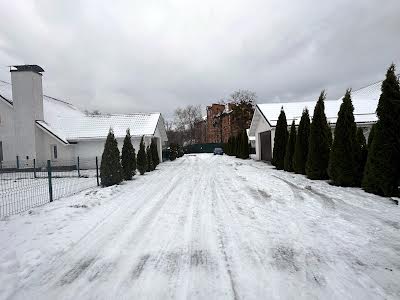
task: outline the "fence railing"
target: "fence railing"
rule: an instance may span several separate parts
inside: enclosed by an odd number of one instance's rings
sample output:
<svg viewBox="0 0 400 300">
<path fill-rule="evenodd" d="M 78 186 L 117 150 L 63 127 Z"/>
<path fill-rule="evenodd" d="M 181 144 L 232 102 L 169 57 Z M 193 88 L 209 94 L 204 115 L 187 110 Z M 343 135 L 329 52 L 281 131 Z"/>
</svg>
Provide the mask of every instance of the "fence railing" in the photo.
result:
<svg viewBox="0 0 400 300">
<path fill-rule="evenodd" d="M 97 157 L 88 159 L 78 158 L 71 160 L 44 161 L 30 160 L 20 160 L 13 162 L 1 162 L 0 167 L 0 217 L 6 216 L 22 212 L 30 209 L 34 207 L 48 203 L 63 197 L 71 195 L 100 184 L 99 175 L 99 168 L 100 162 Z"/>
</svg>

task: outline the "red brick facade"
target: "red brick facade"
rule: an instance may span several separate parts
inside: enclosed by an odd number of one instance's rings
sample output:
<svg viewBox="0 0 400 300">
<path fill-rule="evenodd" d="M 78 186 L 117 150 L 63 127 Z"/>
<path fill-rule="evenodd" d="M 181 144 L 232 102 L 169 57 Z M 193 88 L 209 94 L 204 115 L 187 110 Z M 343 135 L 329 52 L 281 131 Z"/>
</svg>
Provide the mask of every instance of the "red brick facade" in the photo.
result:
<svg viewBox="0 0 400 300">
<path fill-rule="evenodd" d="M 225 109 L 225 105 L 223 104 L 211 104 L 213 105 L 207 107 L 207 126 L 206 130 L 207 132 L 206 139 L 207 143 L 220 143 L 221 141 L 222 132 L 221 123 L 221 116 L 223 112 Z"/>
<path fill-rule="evenodd" d="M 239 124 L 237 120 L 235 120 L 232 110 L 232 104 L 213 104 L 207 107 L 207 119 L 200 121 L 195 124 L 195 137 L 196 143 L 227 143 L 230 137 L 238 135 L 241 131 L 241 130 L 249 128 L 250 126 L 252 115 L 252 111 L 248 112 L 250 116 L 245 117 L 245 124 Z"/>
</svg>

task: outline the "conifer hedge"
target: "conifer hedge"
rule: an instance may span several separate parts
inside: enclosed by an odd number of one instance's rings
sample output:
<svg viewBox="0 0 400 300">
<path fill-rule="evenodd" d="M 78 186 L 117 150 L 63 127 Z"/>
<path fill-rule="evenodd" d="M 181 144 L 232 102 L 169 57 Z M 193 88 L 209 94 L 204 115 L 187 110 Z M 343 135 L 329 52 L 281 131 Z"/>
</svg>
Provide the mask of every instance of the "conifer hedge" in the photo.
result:
<svg viewBox="0 0 400 300">
<path fill-rule="evenodd" d="M 385 196 L 399 196 L 400 170 L 400 85 L 395 73 L 395 66 L 393 63 L 389 68 L 386 74 L 386 79 L 383 81 L 381 89 L 382 93 L 379 100 L 377 110 L 378 121 L 375 125 L 371 143 L 368 147 L 368 156 L 362 183 L 362 187 L 365 191 Z"/>
<path fill-rule="evenodd" d="M 152 161 L 155 169 L 160 162 L 159 159 L 158 151 L 157 146 L 157 142 L 155 138 L 153 138 L 151 142 L 150 149 L 151 149 L 152 157 Z"/>
<path fill-rule="evenodd" d="M 286 146 L 288 139 L 287 123 L 286 116 L 282 106 L 281 110 L 277 123 L 275 133 L 274 142 L 273 155 L 272 164 L 278 169 L 283 169 L 284 167 L 284 161 L 286 150 Z"/>
<path fill-rule="evenodd" d="M 324 106 L 325 95 L 325 91 L 322 91 L 315 107 L 312 122 L 310 126 L 310 131 L 308 153 L 307 161 L 306 166 L 306 173 L 308 178 L 313 179 L 328 179 L 328 166 L 329 160 L 330 144 L 332 139 L 331 134 L 331 130 L 327 122 Z"/>
<path fill-rule="evenodd" d="M 242 153 L 242 159 L 248 159 L 250 154 L 249 143 L 248 135 L 246 130 L 243 130 L 242 137 L 242 147 L 243 145 Z"/>
<path fill-rule="evenodd" d="M 285 153 L 284 164 L 284 170 L 289 172 L 293 172 L 294 171 L 293 166 L 293 160 L 295 148 L 296 140 L 296 132 L 295 121 L 293 120 L 291 127 L 288 141 Z"/>
<path fill-rule="evenodd" d="M 146 171 L 147 167 L 147 160 L 145 147 L 144 142 L 144 137 L 142 137 L 141 140 L 139 150 L 137 156 L 137 168 L 139 171 L 142 176 Z"/>
<path fill-rule="evenodd" d="M 153 171 L 154 169 L 154 165 L 152 157 L 152 153 L 149 144 L 146 148 L 146 171 L 149 172 Z"/>
<path fill-rule="evenodd" d="M 295 173 L 302 174 L 306 174 L 305 169 L 307 159 L 308 151 L 309 140 L 310 128 L 310 120 L 309 113 L 307 107 L 303 111 L 301 119 L 299 124 L 298 131 L 296 139 L 295 149 L 293 161 L 293 168 Z"/>
<path fill-rule="evenodd" d="M 124 141 L 121 153 L 121 162 L 123 173 L 123 179 L 126 180 L 131 180 L 134 175 L 135 175 L 136 167 L 136 162 L 135 151 L 132 145 L 131 140 L 130 131 L 128 128 L 126 134 Z"/>
<path fill-rule="evenodd" d="M 334 138 L 330 154 L 329 167 L 329 176 L 333 184 L 341 186 L 357 186 L 357 178 L 356 174 L 358 169 L 356 158 L 356 132 L 357 130 L 353 112 L 354 108 L 352 104 L 351 95 L 351 90 L 347 90 L 341 104 L 334 132 Z"/>
<path fill-rule="evenodd" d="M 103 153 L 101 163 L 100 170 L 101 186 L 105 187 L 121 183 L 123 179 L 122 168 L 120 161 L 120 153 L 118 148 L 118 144 L 113 132 L 112 129 L 110 129 L 106 140 Z"/>
<path fill-rule="evenodd" d="M 362 128 L 358 128 L 357 131 L 356 135 L 355 152 L 356 172 L 355 173 L 356 182 L 356 186 L 361 186 L 363 176 L 368 153 L 365 136 L 364 136 Z"/>
</svg>

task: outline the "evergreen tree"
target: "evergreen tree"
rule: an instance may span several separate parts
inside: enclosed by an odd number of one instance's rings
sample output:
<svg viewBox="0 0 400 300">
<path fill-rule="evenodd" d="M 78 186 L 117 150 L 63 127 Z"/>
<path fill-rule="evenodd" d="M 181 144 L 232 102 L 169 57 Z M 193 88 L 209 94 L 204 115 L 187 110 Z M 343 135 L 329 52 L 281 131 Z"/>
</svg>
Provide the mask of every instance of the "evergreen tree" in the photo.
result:
<svg viewBox="0 0 400 300">
<path fill-rule="evenodd" d="M 135 173 L 135 164 L 134 149 L 131 142 L 130 130 L 128 129 L 126 133 L 126 137 L 125 137 L 122 149 L 121 158 L 121 162 L 123 173 L 123 179 L 126 180 L 131 180 Z"/>
<path fill-rule="evenodd" d="M 237 137 L 237 148 L 236 157 L 239 158 L 243 158 L 243 132 L 240 132 Z"/>
<path fill-rule="evenodd" d="M 293 160 L 296 142 L 296 132 L 295 121 L 293 120 L 290 131 L 290 133 L 285 153 L 284 164 L 284 170 L 289 172 L 293 172 L 294 171 L 293 166 Z"/>
<path fill-rule="evenodd" d="M 176 159 L 177 157 L 177 146 L 176 144 L 172 144 L 171 142 L 170 146 L 169 155 L 169 159 L 172 161 Z"/>
<path fill-rule="evenodd" d="M 242 139 L 243 147 L 242 158 L 244 159 L 248 159 L 250 154 L 249 143 L 249 141 L 248 136 L 246 130 L 244 130 L 242 134 Z"/>
<path fill-rule="evenodd" d="M 235 156 L 236 148 L 236 138 L 234 135 L 232 138 L 231 152 L 231 156 Z"/>
<path fill-rule="evenodd" d="M 400 97 L 400 89 L 399 82 L 395 74 L 395 67 L 392 63 L 387 72 L 386 77 L 382 84 L 381 91 L 382 91 L 377 108 L 377 112 L 378 120 L 375 126 L 371 144 L 369 147 L 368 156 L 363 179 L 362 186 L 365 191 L 385 196 L 395 196 L 399 194 L 398 186 L 400 181 Z"/>
<path fill-rule="evenodd" d="M 328 169 L 330 178 L 335 185 L 344 186 L 357 186 L 357 178 L 356 174 L 357 170 L 356 153 L 356 126 L 353 113 L 354 109 L 351 98 L 351 91 L 349 88 L 346 92 L 338 113 L 338 117 L 334 133 L 334 138 L 330 154 L 329 169 Z"/>
<path fill-rule="evenodd" d="M 154 170 L 160 162 L 158 152 L 157 146 L 157 142 L 155 138 L 153 138 L 150 146 L 152 155 L 152 159 L 154 166 Z"/>
<path fill-rule="evenodd" d="M 375 129 L 376 125 L 374 123 L 371 128 L 370 132 L 368 136 L 368 142 L 367 146 L 369 150 L 371 143 L 372 145 L 373 136 L 374 138 Z"/>
<path fill-rule="evenodd" d="M 120 153 L 118 148 L 118 144 L 113 133 L 112 129 L 110 129 L 105 144 L 101 162 L 100 171 L 101 183 L 103 187 L 109 186 L 121 183 L 123 179 L 122 168 L 120 161 Z"/>
<path fill-rule="evenodd" d="M 307 107 L 303 111 L 301 119 L 299 125 L 298 130 L 293 161 L 293 168 L 296 173 L 301 174 L 305 174 L 305 168 L 307 159 L 308 151 L 309 140 L 310 128 L 310 120 L 309 113 Z"/>
<path fill-rule="evenodd" d="M 324 109 L 325 91 L 322 91 L 316 104 L 314 111 L 312 122 L 310 126 L 310 130 L 308 154 L 306 166 L 306 173 L 309 179 L 327 179 L 328 175 L 327 168 L 328 170 L 329 155 L 330 149 L 331 131 L 328 125 Z"/>
<path fill-rule="evenodd" d="M 135 148 L 133 148 L 133 152 L 132 156 L 133 162 L 133 175 L 132 173 L 133 177 L 136 173 L 137 167 L 137 160 Z"/>
<path fill-rule="evenodd" d="M 355 178 L 356 186 L 361 186 L 362 179 L 367 158 L 367 154 L 368 152 L 365 138 L 363 132 L 362 128 L 358 128 L 357 131 L 356 135 L 355 152 L 355 159 L 356 167 Z"/>
<path fill-rule="evenodd" d="M 139 171 L 142 176 L 146 171 L 147 165 L 147 163 L 146 152 L 144 142 L 144 137 L 141 138 L 140 147 L 137 156 L 137 168 Z"/>
<path fill-rule="evenodd" d="M 286 150 L 286 146 L 288 139 L 287 123 L 286 116 L 282 106 L 281 110 L 276 126 L 275 132 L 273 153 L 272 164 L 278 169 L 283 169 L 284 167 L 284 161 Z"/>
<path fill-rule="evenodd" d="M 154 170 L 154 166 L 152 158 L 152 153 L 149 145 L 148 147 L 147 145 L 146 150 L 146 163 L 147 161 L 146 170 L 148 172 L 150 172 Z"/>
<path fill-rule="evenodd" d="M 232 156 L 233 150 L 233 136 L 231 136 L 230 138 L 229 136 L 228 143 L 228 152 L 227 154 L 231 156 Z"/>
</svg>

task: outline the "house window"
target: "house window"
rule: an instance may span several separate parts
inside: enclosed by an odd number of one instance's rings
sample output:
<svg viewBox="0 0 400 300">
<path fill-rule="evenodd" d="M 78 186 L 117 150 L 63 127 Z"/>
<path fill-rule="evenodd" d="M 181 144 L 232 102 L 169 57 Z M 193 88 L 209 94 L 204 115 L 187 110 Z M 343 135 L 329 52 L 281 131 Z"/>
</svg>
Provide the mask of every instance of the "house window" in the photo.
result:
<svg viewBox="0 0 400 300">
<path fill-rule="evenodd" d="M 0 141 L 0 162 L 3 161 L 3 152 L 2 141 Z"/>
<path fill-rule="evenodd" d="M 55 160 L 58 158 L 58 152 L 57 145 L 51 145 L 51 157 L 54 161 Z"/>
</svg>

